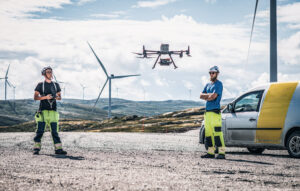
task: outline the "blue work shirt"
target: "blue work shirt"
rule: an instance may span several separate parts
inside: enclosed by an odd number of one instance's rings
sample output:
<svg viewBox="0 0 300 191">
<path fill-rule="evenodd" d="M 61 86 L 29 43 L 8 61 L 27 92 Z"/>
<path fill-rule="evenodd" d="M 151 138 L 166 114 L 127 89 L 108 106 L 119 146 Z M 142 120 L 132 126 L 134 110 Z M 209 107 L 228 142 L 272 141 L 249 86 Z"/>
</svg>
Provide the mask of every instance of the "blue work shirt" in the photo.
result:
<svg viewBox="0 0 300 191">
<path fill-rule="evenodd" d="M 216 110 L 216 109 L 220 110 L 220 103 L 222 95 L 223 87 L 222 82 L 221 82 L 218 80 L 217 79 L 214 83 L 210 82 L 211 83 L 206 84 L 202 93 L 216 93 L 218 95 L 217 98 L 211 101 L 207 101 L 206 104 L 206 110 L 208 111 L 212 110 Z"/>
</svg>

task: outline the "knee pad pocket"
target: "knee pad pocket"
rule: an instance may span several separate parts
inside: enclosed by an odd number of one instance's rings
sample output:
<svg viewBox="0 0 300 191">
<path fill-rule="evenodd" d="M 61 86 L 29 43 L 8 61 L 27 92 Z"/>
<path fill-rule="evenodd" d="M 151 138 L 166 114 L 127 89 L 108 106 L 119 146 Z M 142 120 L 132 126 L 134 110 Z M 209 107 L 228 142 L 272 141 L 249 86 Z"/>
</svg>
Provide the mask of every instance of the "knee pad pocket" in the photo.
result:
<svg viewBox="0 0 300 191">
<path fill-rule="evenodd" d="M 212 141 L 212 137 L 210 136 L 208 137 L 206 137 L 206 142 L 208 146 L 208 147 L 212 147 L 213 145 Z"/>
<path fill-rule="evenodd" d="M 222 145 L 221 141 L 220 136 L 215 136 L 214 139 L 215 140 L 215 144 L 217 147 L 221 147 Z"/>
<path fill-rule="evenodd" d="M 53 132 L 57 132 L 58 131 L 57 126 L 58 128 L 58 124 L 56 122 L 50 123 L 51 129 L 52 134 Z"/>
<path fill-rule="evenodd" d="M 45 122 L 38 122 L 37 134 L 38 133 L 44 133 L 45 126 Z"/>
</svg>

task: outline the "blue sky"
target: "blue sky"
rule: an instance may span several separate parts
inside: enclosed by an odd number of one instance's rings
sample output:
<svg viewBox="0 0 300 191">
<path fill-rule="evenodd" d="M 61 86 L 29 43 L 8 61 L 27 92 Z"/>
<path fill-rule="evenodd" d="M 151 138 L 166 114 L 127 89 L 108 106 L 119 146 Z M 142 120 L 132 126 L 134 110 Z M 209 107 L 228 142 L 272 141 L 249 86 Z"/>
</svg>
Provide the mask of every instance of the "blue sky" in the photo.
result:
<svg viewBox="0 0 300 191">
<path fill-rule="evenodd" d="M 118 87 L 118 94 L 120 98 L 137 100 L 144 100 L 144 93 L 147 100 L 189 99 L 189 89 L 192 89 L 192 99 L 197 101 L 200 92 L 208 79 L 207 71 L 210 66 L 217 65 L 221 68 L 220 78 L 224 85 L 224 98 L 234 97 L 254 86 L 268 82 L 269 64 L 269 0 L 260 0 L 253 38 L 248 63 L 246 62 L 252 18 L 255 4 L 255 0 L 156 0 L 138 1 L 130 0 L 126 1 L 116 0 L 107 1 L 101 0 L 82 0 L 78 1 L 64 0 L 29 0 L 22 2 L 15 0 L 0 2 L 0 23 L 2 27 L 0 34 L 0 78 L 4 75 L 9 64 L 11 64 L 9 79 L 16 87 L 16 99 L 32 97 L 34 86 L 43 79 L 40 75 L 41 68 L 48 65 L 52 65 L 58 79 L 67 83 L 61 85 L 66 87 L 66 98 L 82 98 L 80 83 L 87 85 L 85 94 L 87 99 L 93 99 L 97 97 L 100 88 L 105 82 L 105 76 L 87 45 L 85 41 L 89 41 L 109 72 L 118 75 L 140 73 L 141 77 L 113 81 L 113 97 L 117 96 L 114 92 Z M 278 70 L 279 81 L 300 80 L 300 1 L 278 0 Z M 179 68 L 175 70 L 171 67 L 165 67 L 157 66 L 156 70 L 151 70 L 154 60 L 145 60 L 137 59 L 131 52 L 141 51 L 142 45 L 152 49 L 158 49 L 161 43 L 169 43 L 171 49 L 184 49 L 190 44 L 192 57 L 180 59 L 176 57 L 175 61 Z M 4 83 L 0 80 L 0 99 L 4 99 Z M 108 93 L 107 89 L 103 92 L 103 97 L 107 97 Z M 8 94 L 12 99 L 12 89 L 10 88 Z"/>
</svg>

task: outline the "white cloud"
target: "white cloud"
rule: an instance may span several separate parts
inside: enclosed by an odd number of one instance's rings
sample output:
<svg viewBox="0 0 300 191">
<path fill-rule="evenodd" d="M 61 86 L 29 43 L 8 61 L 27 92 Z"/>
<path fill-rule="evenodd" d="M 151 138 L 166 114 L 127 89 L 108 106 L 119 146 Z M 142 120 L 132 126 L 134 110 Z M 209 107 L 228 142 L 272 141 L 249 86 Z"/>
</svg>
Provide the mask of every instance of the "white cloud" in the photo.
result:
<svg viewBox="0 0 300 191">
<path fill-rule="evenodd" d="M 3 17 L 19 18 L 26 17 L 31 17 L 35 16 L 30 12 L 48 12 L 49 8 L 54 8 L 59 9 L 57 8 L 62 8 L 63 5 L 72 3 L 71 0 L 42 0 L 44 1 L 38 0 L 28 0 L 24 1 L 14 0 L 7 0 L 3 1 L 0 1 L 0 15 Z"/>
<path fill-rule="evenodd" d="M 124 11 L 114 11 L 109 14 L 105 14 L 101 13 L 97 14 L 92 14 L 89 16 L 100 18 L 108 18 L 112 19 L 119 18 L 121 16 L 126 14 L 126 12 Z"/>
<path fill-rule="evenodd" d="M 94 17 L 103 18 L 117 18 L 120 16 L 117 14 L 93 14 L 90 16 Z"/>
<path fill-rule="evenodd" d="M 205 0 L 206 3 L 212 3 L 210 4 L 216 3 L 216 0 Z"/>
<path fill-rule="evenodd" d="M 155 8 L 160 6 L 167 5 L 167 4 L 175 2 L 177 0 L 154 0 L 152 1 L 138 1 L 137 4 L 132 6 L 132 8 Z"/>
<path fill-rule="evenodd" d="M 79 0 L 77 4 L 80 5 L 81 5 L 92 2 L 97 1 L 95 0 Z"/>
<path fill-rule="evenodd" d="M 294 2 L 294 3 L 278 6 L 277 7 L 277 21 L 279 24 L 282 23 L 288 24 L 287 26 L 290 28 L 294 29 L 296 28 L 300 28 L 300 13 L 299 15 L 300 9 L 300 2 Z M 270 9 L 268 8 L 265 10 L 258 11 L 256 17 L 259 19 L 256 24 L 264 26 L 268 24 L 269 24 Z M 250 17 L 252 20 L 253 15 L 249 15 L 246 17 Z"/>
</svg>

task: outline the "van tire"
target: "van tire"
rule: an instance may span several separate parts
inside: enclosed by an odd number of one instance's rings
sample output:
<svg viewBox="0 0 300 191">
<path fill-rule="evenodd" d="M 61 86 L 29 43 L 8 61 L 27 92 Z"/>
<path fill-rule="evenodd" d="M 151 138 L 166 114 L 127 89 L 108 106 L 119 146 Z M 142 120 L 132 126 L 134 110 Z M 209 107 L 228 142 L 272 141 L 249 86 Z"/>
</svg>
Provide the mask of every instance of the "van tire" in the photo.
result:
<svg viewBox="0 0 300 191">
<path fill-rule="evenodd" d="M 290 156 L 294 158 L 300 158 L 300 132 L 298 131 L 294 132 L 289 136 L 289 137 L 287 141 L 287 149 L 289 153 Z M 297 151 L 298 149 L 298 153 Z"/>
<path fill-rule="evenodd" d="M 257 154 L 262 154 L 265 149 L 263 148 L 251 148 L 247 147 L 247 148 L 250 153 Z"/>
</svg>

